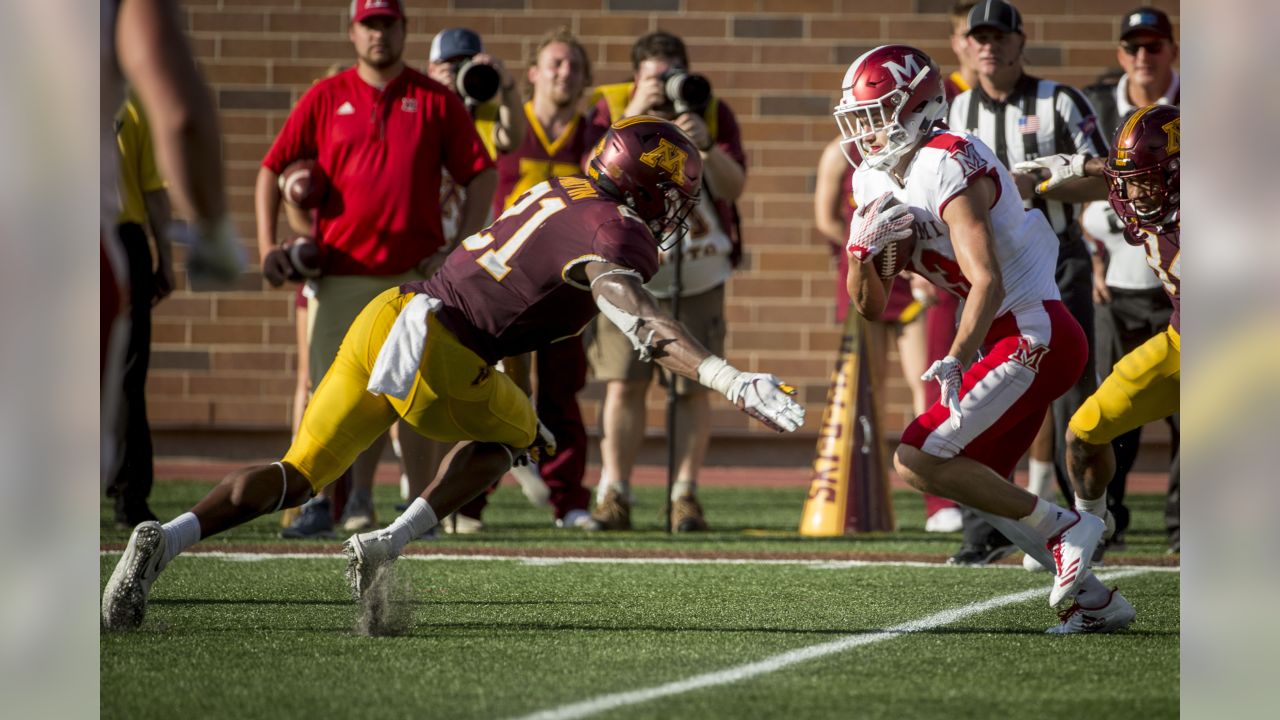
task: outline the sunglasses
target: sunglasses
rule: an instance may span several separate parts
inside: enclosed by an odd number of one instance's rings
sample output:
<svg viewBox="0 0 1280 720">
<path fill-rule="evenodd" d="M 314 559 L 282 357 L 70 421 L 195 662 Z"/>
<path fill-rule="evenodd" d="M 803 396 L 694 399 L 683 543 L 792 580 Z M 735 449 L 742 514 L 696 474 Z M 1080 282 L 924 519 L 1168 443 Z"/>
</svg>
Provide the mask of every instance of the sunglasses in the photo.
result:
<svg viewBox="0 0 1280 720">
<path fill-rule="evenodd" d="M 1145 43 L 1121 43 L 1121 48 L 1127 55 L 1136 56 L 1140 50 L 1146 50 L 1148 54 L 1159 54 L 1163 52 L 1167 44 L 1166 40 L 1157 40 Z"/>
</svg>

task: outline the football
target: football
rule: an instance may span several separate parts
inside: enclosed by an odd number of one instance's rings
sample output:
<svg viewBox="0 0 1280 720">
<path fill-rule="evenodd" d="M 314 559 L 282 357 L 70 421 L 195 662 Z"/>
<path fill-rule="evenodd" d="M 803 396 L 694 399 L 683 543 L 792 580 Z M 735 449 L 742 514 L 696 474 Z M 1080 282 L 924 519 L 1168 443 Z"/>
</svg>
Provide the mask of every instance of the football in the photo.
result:
<svg viewBox="0 0 1280 720">
<path fill-rule="evenodd" d="M 291 162 L 279 177 L 279 186 L 285 202 L 301 209 L 313 209 L 321 205 L 328 190 L 328 180 L 314 159 L 304 159 Z"/>
<path fill-rule="evenodd" d="M 319 277 L 321 273 L 321 265 L 322 261 L 321 252 L 317 244 L 309 238 L 299 237 L 281 247 L 288 257 L 294 272 L 289 279 L 295 281 Z"/>
<path fill-rule="evenodd" d="M 916 233 L 914 224 L 910 235 L 904 239 L 888 243 L 884 248 L 871 259 L 879 276 L 886 279 L 894 277 L 903 271 L 909 262 L 915 247 Z M 890 197 L 885 204 L 886 208 L 900 203 L 894 198 Z"/>
</svg>

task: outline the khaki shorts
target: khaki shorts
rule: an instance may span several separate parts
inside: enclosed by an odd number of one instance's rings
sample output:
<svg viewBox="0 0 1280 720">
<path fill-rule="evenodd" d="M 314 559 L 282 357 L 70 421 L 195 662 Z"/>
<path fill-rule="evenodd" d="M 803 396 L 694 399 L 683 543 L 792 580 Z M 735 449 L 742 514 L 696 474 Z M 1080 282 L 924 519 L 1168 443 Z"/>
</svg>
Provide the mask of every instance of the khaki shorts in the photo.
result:
<svg viewBox="0 0 1280 720">
<path fill-rule="evenodd" d="M 589 329 L 590 335 L 587 341 L 587 355 L 594 377 L 599 380 L 650 381 L 654 371 L 658 366 L 654 363 L 640 360 L 637 352 L 624 334 L 603 315 L 599 315 Z M 679 319 L 693 337 L 714 354 L 723 356 L 726 332 L 724 318 L 725 292 L 722 286 L 697 295 L 681 298 Z M 681 377 L 677 379 L 676 391 L 683 395 L 702 388 L 697 382 Z M 669 300 L 658 300 L 664 312 L 670 312 L 671 304 Z M 666 383 L 666 373 L 661 373 L 662 382 Z"/>
<path fill-rule="evenodd" d="M 308 298 L 309 369 L 312 388 L 317 387 L 337 355 L 341 343 L 355 319 L 370 302 L 385 290 L 405 283 L 424 279 L 423 275 L 414 270 L 400 275 L 384 276 L 325 276 L 315 280 L 315 297 Z"/>
<path fill-rule="evenodd" d="M 449 443 L 470 440 L 501 443 L 519 450 L 533 443 L 537 421 L 530 399 L 511 380 L 466 347 L 432 315 L 427 316 L 428 329 L 424 355 L 413 387 L 405 400 L 366 391 L 373 365 L 397 317 L 413 296 L 390 288 L 368 304 L 353 322 L 328 375 L 319 383 L 302 419 L 301 426 L 284 460 L 301 472 L 317 492 L 330 483 L 400 417 L 426 438 Z"/>
</svg>

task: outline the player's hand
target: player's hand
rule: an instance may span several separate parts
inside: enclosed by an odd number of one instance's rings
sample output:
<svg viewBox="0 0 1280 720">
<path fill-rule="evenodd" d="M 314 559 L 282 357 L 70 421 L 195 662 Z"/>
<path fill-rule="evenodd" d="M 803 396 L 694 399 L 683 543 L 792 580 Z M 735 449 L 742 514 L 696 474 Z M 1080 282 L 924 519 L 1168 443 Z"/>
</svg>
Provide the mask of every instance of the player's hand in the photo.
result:
<svg viewBox="0 0 1280 720">
<path fill-rule="evenodd" d="M 245 253 L 230 218 L 225 215 L 216 220 L 199 222 L 194 224 L 176 223 L 169 233 L 172 240 L 185 245 L 189 248 L 187 266 L 189 289 L 193 291 L 212 291 L 232 289 L 240 276 L 245 263 Z"/>
<path fill-rule="evenodd" d="M 805 408 L 793 399 L 796 391 L 772 374 L 756 373 L 740 373 L 731 385 L 725 396 L 739 408 L 777 432 L 792 432 L 802 426 L 805 420 Z"/>
<path fill-rule="evenodd" d="M 531 463 L 539 463 L 556 454 L 557 449 L 556 440 L 553 434 L 539 419 L 537 423 L 537 434 L 533 444 L 524 452 L 519 454 L 515 459 L 514 464 L 522 466 Z"/>
<path fill-rule="evenodd" d="M 689 137 L 697 148 L 704 152 L 711 150 L 713 144 L 704 119 L 693 113 L 686 112 L 676 117 L 673 123 L 682 129 Z"/>
<path fill-rule="evenodd" d="M 294 270 L 286 252 L 282 247 L 276 246 L 269 251 L 262 259 L 262 275 L 273 287 L 279 287 L 293 274 Z"/>
<path fill-rule="evenodd" d="M 1092 256 L 1092 270 L 1093 302 L 1096 304 L 1108 304 L 1112 301 L 1112 296 L 1109 288 L 1106 284 L 1105 275 L 1106 269 L 1104 261 L 1097 255 Z"/>
<path fill-rule="evenodd" d="M 962 383 L 963 371 L 960 361 L 953 356 L 947 356 L 934 362 L 922 376 L 923 381 L 937 380 L 941 387 L 941 395 L 940 402 L 950 410 L 950 422 L 953 429 L 959 429 L 962 421 L 959 393 Z"/>
<path fill-rule="evenodd" d="M 633 96 L 624 110 L 623 117 L 630 117 L 645 114 L 649 114 L 652 110 L 665 104 L 667 99 L 663 81 L 658 77 L 650 77 L 636 85 Z"/>
<path fill-rule="evenodd" d="M 850 236 L 845 250 L 858 262 L 867 262 L 890 242 L 904 239 L 910 235 L 913 222 L 913 217 L 908 206 L 900 203 L 885 208 L 886 201 L 892 197 L 892 193 L 886 192 L 871 202 L 856 209 L 850 227 Z"/>
<path fill-rule="evenodd" d="M 1036 193 L 1042 195 L 1071 180 L 1085 177 L 1085 165 L 1089 156 L 1082 154 L 1057 154 L 1016 163 L 1013 167 L 1013 171 L 1034 175 L 1039 181 L 1035 188 Z"/>
</svg>

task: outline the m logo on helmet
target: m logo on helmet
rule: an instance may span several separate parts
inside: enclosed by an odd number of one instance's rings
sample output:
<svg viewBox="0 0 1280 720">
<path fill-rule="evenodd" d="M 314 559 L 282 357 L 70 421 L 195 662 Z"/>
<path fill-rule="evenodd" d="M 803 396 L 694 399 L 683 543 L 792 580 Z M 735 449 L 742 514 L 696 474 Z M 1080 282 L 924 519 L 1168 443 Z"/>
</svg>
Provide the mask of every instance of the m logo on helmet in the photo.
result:
<svg viewBox="0 0 1280 720">
<path fill-rule="evenodd" d="M 642 154 L 638 159 L 644 164 L 664 170 L 677 182 L 683 185 L 683 172 L 688 153 L 671 143 L 665 138 L 659 138 L 659 143 L 657 147 Z"/>
<path fill-rule="evenodd" d="M 1167 140 L 1166 151 L 1170 154 L 1179 152 L 1180 144 L 1180 118 L 1177 118 L 1161 127 L 1166 132 Z"/>
<path fill-rule="evenodd" d="M 887 60 L 882 66 L 890 72 L 897 84 L 901 85 L 906 84 L 910 84 L 921 71 L 922 67 L 918 57 L 914 54 L 905 54 L 902 66 L 892 60 Z"/>
</svg>

